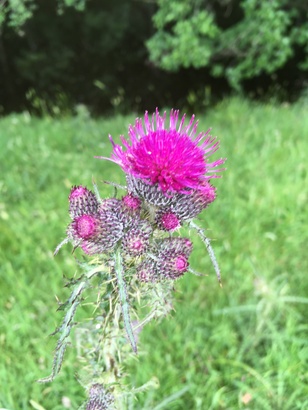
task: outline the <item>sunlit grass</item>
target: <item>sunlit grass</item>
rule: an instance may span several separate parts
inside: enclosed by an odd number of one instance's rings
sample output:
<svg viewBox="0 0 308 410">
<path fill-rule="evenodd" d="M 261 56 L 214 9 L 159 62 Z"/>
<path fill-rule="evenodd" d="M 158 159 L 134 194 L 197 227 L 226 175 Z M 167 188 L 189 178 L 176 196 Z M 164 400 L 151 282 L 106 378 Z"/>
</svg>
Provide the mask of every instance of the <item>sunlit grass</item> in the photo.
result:
<svg viewBox="0 0 308 410">
<path fill-rule="evenodd" d="M 138 361 L 132 360 L 128 369 L 130 384 L 140 386 L 153 377 L 159 377 L 160 388 L 141 394 L 133 408 L 150 410 L 166 399 L 164 408 L 172 410 L 245 409 L 277 409 L 288 410 L 308 408 L 307 361 L 308 357 L 307 330 L 308 287 L 307 280 L 307 175 L 308 129 L 307 105 L 285 106 L 255 105 L 236 99 L 224 103 L 209 112 L 199 114 L 201 130 L 211 126 L 222 142 L 219 155 L 228 157 L 227 169 L 222 179 L 215 181 L 218 191 L 218 200 L 203 214 L 199 223 L 207 230 L 221 267 L 224 287 L 220 289 L 204 246 L 197 239 L 191 261 L 194 269 L 210 276 L 201 278 L 188 274 L 177 283 L 175 310 L 171 317 L 158 324 L 150 324 L 141 335 L 141 353 Z M 0 332 L 0 408 L 14 410 L 42 408 L 48 410 L 64 410 L 66 403 L 76 410 L 84 398 L 83 388 L 77 382 L 79 366 L 74 345 L 67 353 L 61 373 L 52 384 L 39 385 L 36 380 L 50 373 L 55 340 L 49 336 L 61 319 L 61 313 L 56 311 L 56 296 L 63 300 L 68 294 L 63 285 L 63 274 L 74 275 L 76 265 L 69 246 L 63 248 L 55 260 L 52 255 L 54 248 L 64 237 L 67 222 L 67 195 L 72 184 L 84 184 L 90 186 L 94 178 L 104 196 L 111 194 L 110 188 L 101 182 L 106 179 L 124 183 L 123 175 L 114 163 L 93 159 L 95 155 L 109 155 L 111 149 L 108 139 L 109 133 L 116 137 L 126 131 L 128 123 L 134 120 L 135 115 L 94 121 L 85 116 L 59 120 L 32 118 L 25 113 L 0 119 L 0 231 L 1 289 Z M 173 394 L 175 399 L 170 403 L 166 398 Z"/>
</svg>

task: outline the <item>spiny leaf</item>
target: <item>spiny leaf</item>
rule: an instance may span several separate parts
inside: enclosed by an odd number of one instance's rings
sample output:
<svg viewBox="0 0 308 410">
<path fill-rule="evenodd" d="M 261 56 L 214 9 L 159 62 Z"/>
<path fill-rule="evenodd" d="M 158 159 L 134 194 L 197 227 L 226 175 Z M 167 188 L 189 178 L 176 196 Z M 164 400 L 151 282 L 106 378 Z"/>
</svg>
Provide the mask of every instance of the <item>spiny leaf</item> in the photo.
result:
<svg viewBox="0 0 308 410">
<path fill-rule="evenodd" d="M 90 280 L 98 273 L 103 271 L 103 266 L 97 266 L 92 268 L 87 272 L 83 275 L 76 279 L 73 279 L 70 285 L 75 287 L 67 301 L 60 305 L 60 310 L 64 310 L 67 309 L 63 320 L 61 324 L 51 335 L 60 334 L 55 351 L 53 362 L 52 373 L 47 377 L 37 381 L 41 383 L 46 383 L 52 381 L 56 376 L 59 372 L 61 368 L 64 356 L 65 351 L 68 344 L 67 338 L 69 337 L 72 328 L 75 324 L 73 321 L 78 305 L 83 301 L 81 296 L 84 290 L 90 286 Z"/>
<path fill-rule="evenodd" d="M 59 244 L 58 244 L 54 252 L 54 256 L 57 255 L 57 254 L 62 246 L 68 243 L 70 241 L 68 240 L 70 239 L 66 238 Z"/>
<path fill-rule="evenodd" d="M 129 305 L 127 292 L 126 290 L 126 286 L 124 278 L 123 271 L 122 257 L 119 250 L 115 253 L 115 271 L 117 279 L 118 286 L 119 292 L 119 297 L 121 305 L 124 323 L 127 335 L 132 347 L 133 351 L 137 354 L 137 346 L 133 330 L 129 312 Z"/>
<path fill-rule="evenodd" d="M 78 283 L 83 279 L 84 275 L 79 276 L 81 277 L 75 278 L 68 278 L 64 277 L 64 278 L 67 282 L 65 283 L 64 287 L 69 287 L 74 285 Z"/>
<path fill-rule="evenodd" d="M 38 380 L 38 382 L 43 383 L 51 382 L 56 376 L 59 372 L 61 368 L 64 356 L 65 351 L 68 344 L 67 338 L 69 337 L 71 329 L 74 325 L 73 320 L 76 310 L 78 306 L 81 302 L 81 294 L 89 285 L 89 281 L 82 281 L 75 288 L 72 292 L 68 300 L 65 304 L 66 307 L 69 306 L 63 320 L 61 324 L 52 334 L 53 335 L 60 333 L 60 337 L 59 337 L 55 351 L 53 362 L 52 372 L 48 377 Z"/>
<path fill-rule="evenodd" d="M 38 380 L 39 383 L 47 383 L 53 381 L 56 376 L 60 371 L 63 362 L 64 354 L 68 344 L 68 342 L 64 342 L 60 347 L 56 349 L 56 352 L 54 356 L 52 371 L 50 375 L 44 378 Z"/>
</svg>

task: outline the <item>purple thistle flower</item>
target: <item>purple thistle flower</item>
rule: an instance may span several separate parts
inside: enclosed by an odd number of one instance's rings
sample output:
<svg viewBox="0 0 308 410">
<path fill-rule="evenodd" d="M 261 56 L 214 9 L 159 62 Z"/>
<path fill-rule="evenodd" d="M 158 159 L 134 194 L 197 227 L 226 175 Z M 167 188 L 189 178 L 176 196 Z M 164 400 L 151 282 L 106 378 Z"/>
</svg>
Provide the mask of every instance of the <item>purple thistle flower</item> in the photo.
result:
<svg viewBox="0 0 308 410">
<path fill-rule="evenodd" d="M 165 252 L 173 252 L 174 254 L 178 253 L 183 254 L 188 258 L 193 248 L 192 242 L 187 238 L 177 237 L 169 237 L 171 238 L 166 238 L 161 240 L 157 242 L 159 256 L 160 256 Z"/>
<path fill-rule="evenodd" d="M 87 188 L 80 185 L 81 186 L 73 186 L 70 192 L 69 197 L 69 213 L 72 219 L 85 214 L 94 214 L 98 211 L 99 203 L 94 193 Z"/>
<path fill-rule="evenodd" d="M 171 110 L 169 127 L 165 127 L 166 113 L 161 117 L 157 108 L 150 121 L 147 111 L 143 121 L 137 118 L 134 126 L 129 125 L 129 133 L 130 141 L 121 136 L 123 147 L 115 143 L 110 136 L 113 147 L 113 153 L 110 160 L 120 165 L 126 174 L 142 180 L 146 184 L 159 186 L 161 191 L 166 194 L 177 192 L 187 194 L 193 189 L 198 189 L 207 179 L 218 177 L 217 172 L 223 170 L 216 168 L 225 162 L 224 158 L 209 163 L 208 157 L 218 149 L 219 143 L 216 138 L 209 135 L 209 131 L 197 133 L 198 122 L 193 115 L 188 124 L 184 126 L 186 115 L 183 116 L 178 127 L 179 110 Z"/>
</svg>

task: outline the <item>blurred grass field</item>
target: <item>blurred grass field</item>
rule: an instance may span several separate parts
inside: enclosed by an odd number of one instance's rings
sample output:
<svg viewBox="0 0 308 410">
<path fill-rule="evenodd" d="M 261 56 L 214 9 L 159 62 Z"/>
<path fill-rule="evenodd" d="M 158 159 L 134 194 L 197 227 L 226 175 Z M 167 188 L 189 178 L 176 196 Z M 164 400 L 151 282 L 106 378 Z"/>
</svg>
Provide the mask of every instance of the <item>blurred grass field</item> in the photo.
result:
<svg viewBox="0 0 308 410">
<path fill-rule="evenodd" d="M 222 178 L 214 182 L 218 189 L 218 199 L 202 215 L 199 222 L 210 236 L 223 276 L 223 289 L 219 288 L 213 268 L 203 244 L 196 240 L 191 262 L 193 268 L 210 276 L 198 277 L 188 274 L 176 283 L 175 312 L 161 323 L 149 325 L 141 334 L 141 353 L 138 360 L 130 360 L 128 381 L 134 386 L 140 386 L 153 377 L 159 377 L 160 388 L 139 394 L 134 409 L 206 410 L 223 409 L 299 410 L 308 409 L 308 372 L 307 313 L 308 309 L 307 206 L 308 106 L 304 103 L 293 105 L 259 105 L 232 98 L 210 111 L 196 115 L 200 120 L 199 131 L 213 127 L 212 134 L 220 136 L 221 148 L 218 155 L 227 157 L 227 169 Z M 85 115 L 65 119 L 33 118 L 28 113 L 0 118 L 0 154 L 1 160 L 0 195 L 0 408 L 11 410 L 37 409 L 44 410 L 77 409 L 84 399 L 84 391 L 77 381 L 79 365 L 73 345 L 67 352 L 61 373 L 52 384 L 40 385 L 36 380 L 50 373 L 56 339 L 48 336 L 61 320 L 61 312 L 57 312 L 56 296 L 64 301 L 69 291 L 63 287 L 63 275 L 74 276 L 76 265 L 69 246 L 64 247 L 57 257 L 53 258 L 53 250 L 64 237 L 67 223 L 67 197 L 70 187 L 75 184 L 91 185 L 94 178 L 103 196 L 111 195 L 111 190 L 102 180 L 124 183 L 123 173 L 114 163 L 93 159 L 95 155 L 109 155 L 111 151 L 108 135 L 126 134 L 128 124 L 134 121 L 135 115 L 94 120 Z M 177 392 L 183 392 L 171 402 L 164 399 Z"/>
</svg>

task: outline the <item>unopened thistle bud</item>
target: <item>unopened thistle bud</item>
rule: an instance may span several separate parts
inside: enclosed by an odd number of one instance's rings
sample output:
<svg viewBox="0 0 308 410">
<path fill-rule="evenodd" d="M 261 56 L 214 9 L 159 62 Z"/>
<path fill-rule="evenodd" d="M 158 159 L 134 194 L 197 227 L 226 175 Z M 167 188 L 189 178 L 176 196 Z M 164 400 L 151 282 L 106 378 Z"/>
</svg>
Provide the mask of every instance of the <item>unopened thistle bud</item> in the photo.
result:
<svg viewBox="0 0 308 410">
<path fill-rule="evenodd" d="M 176 279 L 183 275 L 187 270 L 189 265 L 187 257 L 183 254 L 175 254 L 171 252 L 164 252 L 161 257 L 157 264 L 157 269 L 160 274 L 161 278 L 172 279 Z"/>
<path fill-rule="evenodd" d="M 171 208 L 181 220 L 190 220 L 194 218 L 212 202 L 215 200 L 216 196 L 215 188 L 208 182 L 204 182 L 202 186 L 197 189 L 192 191 L 190 195 L 178 195 L 176 199 L 172 202 Z"/>
<path fill-rule="evenodd" d="M 151 225 L 145 221 L 141 221 L 139 224 L 137 229 L 132 229 L 127 232 L 124 237 L 122 241 L 122 248 L 125 254 L 132 257 L 136 257 L 142 255 L 149 248 L 150 242 L 149 238 L 152 232 Z"/>
<path fill-rule="evenodd" d="M 97 217 L 90 215 L 85 214 L 77 217 L 72 221 L 71 227 L 73 234 L 76 239 L 88 239 L 95 236 L 97 230 L 99 225 L 99 221 Z"/>
<path fill-rule="evenodd" d="M 74 186 L 71 190 L 69 196 L 69 213 L 72 219 L 85 214 L 94 214 L 98 211 L 99 203 L 94 193 L 87 188 L 80 185 L 81 186 Z"/>
<path fill-rule="evenodd" d="M 109 211 L 101 210 L 95 215 L 83 215 L 74 219 L 72 223 L 70 224 L 67 232 L 68 238 L 72 240 L 74 246 L 80 246 L 86 254 L 99 254 L 111 250 L 123 235 L 123 225 L 115 213 Z"/>
<path fill-rule="evenodd" d="M 168 238 L 160 241 L 159 248 L 158 259 L 156 264 L 156 268 L 162 278 L 171 279 L 176 279 L 181 276 L 187 271 L 189 266 L 188 259 L 190 254 L 192 250 L 192 244 L 190 240 L 186 238 Z"/>
<path fill-rule="evenodd" d="M 136 257 L 141 255 L 148 249 L 149 245 L 149 239 L 145 237 L 145 236 L 140 230 L 136 229 L 131 229 L 124 237 L 122 243 L 122 247 L 125 254 L 128 255 L 132 257 Z"/>
<path fill-rule="evenodd" d="M 160 278 L 158 273 L 156 269 L 156 265 L 154 260 L 149 258 L 147 258 L 147 259 L 138 265 L 136 269 L 137 276 L 139 281 L 144 282 L 158 282 Z"/>
<path fill-rule="evenodd" d="M 112 395 L 105 390 L 102 384 L 97 384 L 92 385 L 89 391 L 89 397 L 87 403 L 86 410 L 110 410 L 113 408 L 114 398 Z"/>
<path fill-rule="evenodd" d="M 156 218 L 156 222 L 159 229 L 172 232 L 173 231 L 181 226 L 180 221 L 178 217 L 175 213 L 162 210 L 157 213 Z"/>
<path fill-rule="evenodd" d="M 126 194 L 122 199 L 123 205 L 124 203 L 125 208 L 131 211 L 136 211 L 140 210 L 141 206 L 141 200 L 138 198 L 130 194 Z"/>
<path fill-rule="evenodd" d="M 122 201 L 118 199 L 114 198 L 110 198 L 103 200 L 101 204 L 99 209 L 102 210 L 114 213 L 117 215 L 118 220 L 122 223 L 125 228 L 131 226 L 134 221 L 136 215 L 133 214 L 124 206 Z"/>
<path fill-rule="evenodd" d="M 153 249 L 153 253 L 150 255 L 142 262 L 138 265 L 136 270 L 138 279 L 143 282 L 156 282 L 163 281 L 167 279 L 175 280 L 181 276 L 187 271 L 189 266 L 188 259 L 192 250 L 192 244 L 190 240 L 186 238 L 168 238 L 161 240 L 156 243 L 156 249 Z"/>
<path fill-rule="evenodd" d="M 102 210 L 114 212 L 120 211 L 122 207 L 121 201 L 119 199 L 113 198 L 108 198 L 101 201 L 100 205 L 99 209 Z"/>
<path fill-rule="evenodd" d="M 192 251 L 193 247 L 192 243 L 188 238 L 177 237 L 173 237 L 169 238 L 166 238 L 158 242 L 158 250 L 160 255 L 166 251 L 176 253 L 182 253 L 188 257 Z"/>
</svg>

